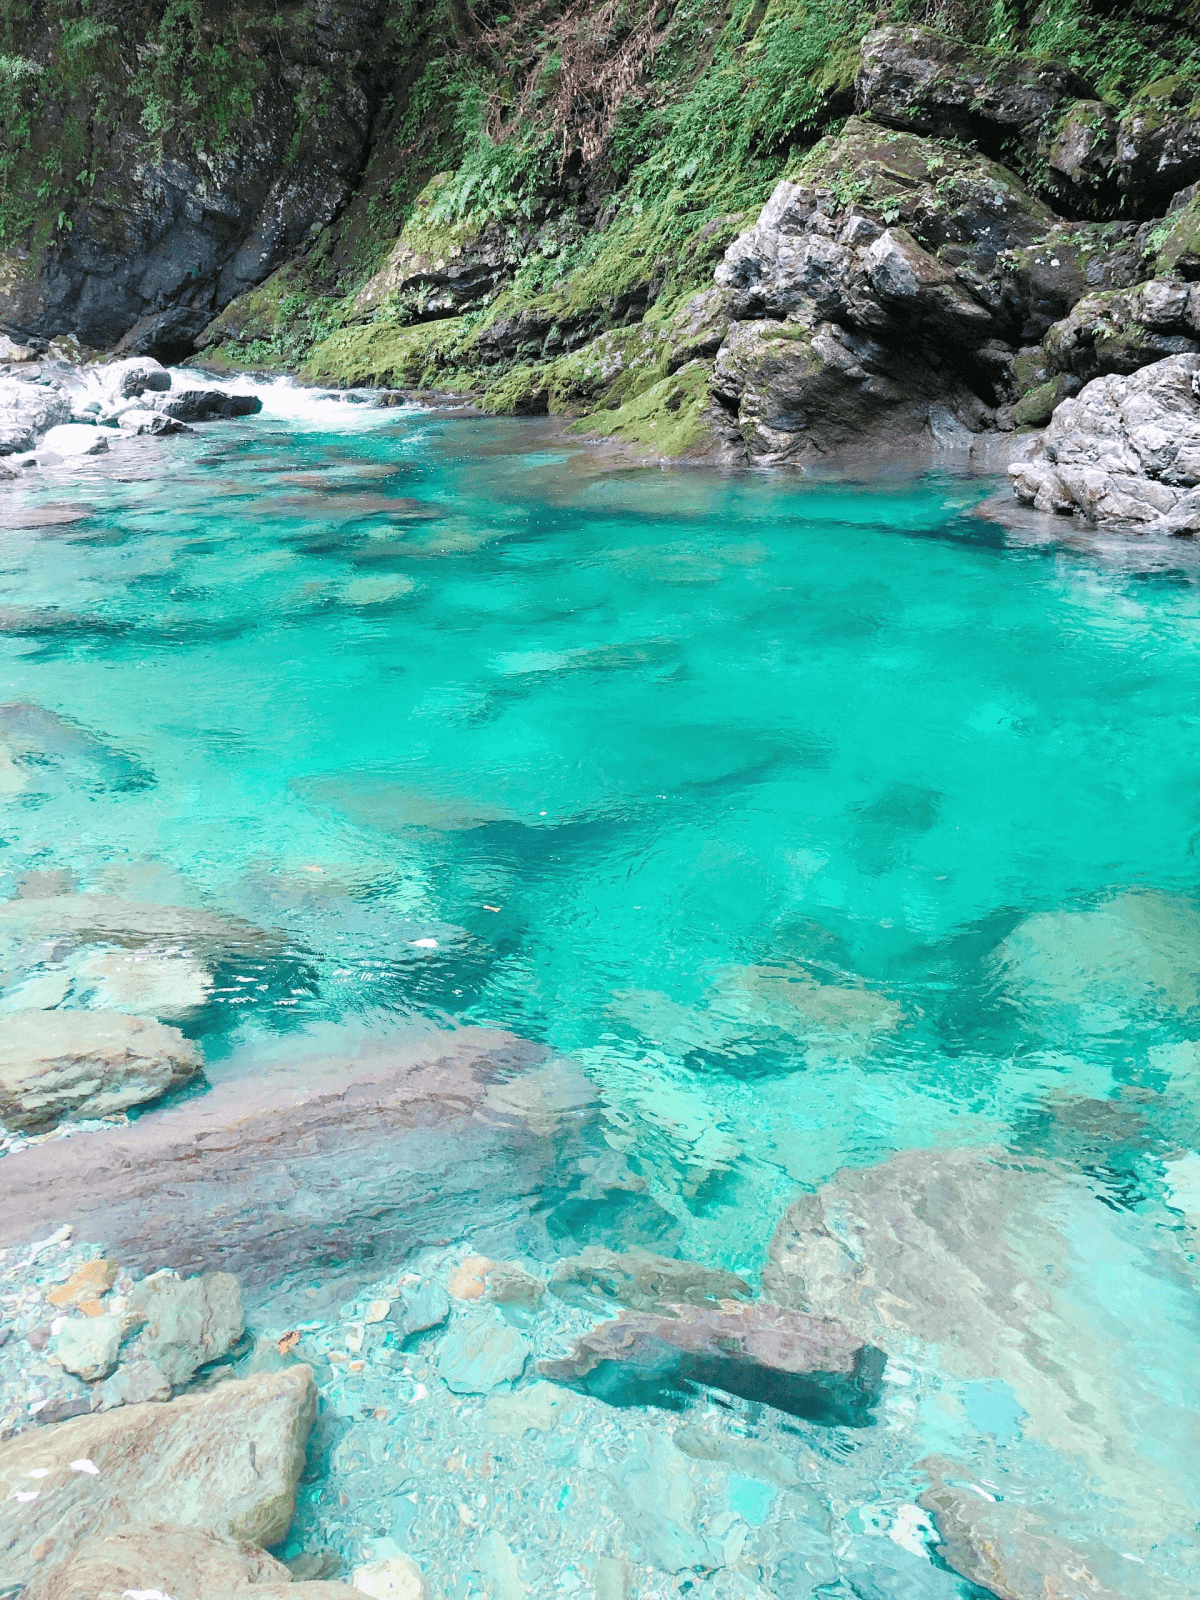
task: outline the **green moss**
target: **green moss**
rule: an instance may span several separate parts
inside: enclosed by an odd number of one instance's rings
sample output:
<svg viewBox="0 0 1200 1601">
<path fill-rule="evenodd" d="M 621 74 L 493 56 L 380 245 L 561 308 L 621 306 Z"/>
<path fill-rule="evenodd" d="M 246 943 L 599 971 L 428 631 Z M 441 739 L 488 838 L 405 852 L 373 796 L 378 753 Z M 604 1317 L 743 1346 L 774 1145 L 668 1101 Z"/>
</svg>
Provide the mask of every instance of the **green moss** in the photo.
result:
<svg viewBox="0 0 1200 1601">
<path fill-rule="evenodd" d="M 1150 237 L 1150 247 L 1156 251 L 1155 262 L 1156 274 L 1160 276 L 1184 276 L 1188 278 L 1200 277 L 1200 194 L 1177 212 L 1167 218 L 1161 231 L 1157 230 Z"/>
<path fill-rule="evenodd" d="M 1013 409 L 1013 421 L 1018 428 L 1040 428 L 1048 423 L 1055 408 L 1069 393 L 1070 384 L 1067 374 L 1058 374 L 1055 378 L 1042 383 L 1023 397 Z"/>
<path fill-rule="evenodd" d="M 711 451 L 718 441 L 706 414 L 710 403 L 708 383 L 710 368 L 707 362 L 696 360 L 672 375 L 661 379 L 613 411 L 593 412 L 570 425 L 570 432 L 592 437 L 610 438 L 638 448 L 639 452 L 656 458 L 671 459 L 701 456 Z"/>
<path fill-rule="evenodd" d="M 309 380 L 346 385 L 372 385 L 403 388 L 429 388 L 438 386 L 439 379 L 456 370 L 463 341 L 463 330 L 457 319 L 445 320 L 405 327 L 384 320 L 340 329 L 316 345 L 303 363 L 299 372 Z"/>
</svg>

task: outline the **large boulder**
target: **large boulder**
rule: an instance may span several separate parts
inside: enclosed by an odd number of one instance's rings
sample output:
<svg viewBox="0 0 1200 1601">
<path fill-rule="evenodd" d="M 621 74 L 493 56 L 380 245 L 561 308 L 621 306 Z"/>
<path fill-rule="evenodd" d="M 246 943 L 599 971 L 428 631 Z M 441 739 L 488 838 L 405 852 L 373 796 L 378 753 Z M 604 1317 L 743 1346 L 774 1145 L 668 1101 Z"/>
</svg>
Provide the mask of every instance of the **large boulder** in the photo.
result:
<svg viewBox="0 0 1200 1601">
<path fill-rule="evenodd" d="M 21 1435 L 0 1447 L 0 1541 L 6 1581 L 37 1597 L 61 1593 L 48 1587 L 47 1577 L 88 1540 L 131 1524 L 167 1523 L 265 1547 L 282 1540 L 293 1517 L 296 1486 L 305 1462 L 305 1444 L 315 1416 L 316 1390 L 310 1369 L 298 1366 L 276 1373 L 235 1380 L 168 1402 L 127 1406 Z"/>
<path fill-rule="evenodd" d="M 1076 398 L 1061 402 L 1030 458 L 1014 463 L 1009 470 L 1017 498 L 1038 510 L 1079 514 L 1094 522 L 1126 522 L 1155 533 L 1184 536 L 1200 533 L 1200 354 L 1168 357 L 1128 376 L 1108 375 L 1089 382 Z"/>
<path fill-rule="evenodd" d="M 871 1423 L 884 1365 L 884 1354 L 833 1320 L 811 1316 L 764 1302 L 746 1303 L 728 1301 L 718 1306 L 664 1305 L 655 1312 L 630 1310 L 582 1335 L 569 1358 L 539 1362 L 539 1371 L 546 1377 L 618 1404 L 675 1404 L 698 1385 L 711 1386 L 816 1422 L 855 1426 Z"/>
<path fill-rule="evenodd" d="M 55 381 L 39 379 L 39 370 L 34 368 L 17 378 L 0 377 L 0 457 L 33 449 L 39 439 L 52 428 L 69 423 L 72 407 L 70 393 Z"/>
<path fill-rule="evenodd" d="M 256 1544 L 170 1523 L 138 1522 L 85 1536 L 74 1550 L 64 1556 L 25 1596 L 53 1598 L 57 1601 L 101 1601 L 147 1590 L 178 1598 L 231 1597 L 254 1594 L 253 1586 L 263 1587 L 258 1593 L 292 1597 L 292 1572 Z M 346 1597 L 359 1594 L 347 1585 L 334 1588 Z"/>
<path fill-rule="evenodd" d="M 1044 343 L 1045 362 L 1052 371 L 1071 373 L 1083 382 L 1107 373 L 1129 374 L 1169 356 L 1200 352 L 1200 285 L 1162 276 L 1126 289 L 1115 289 L 1087 295 L 1048 331 Z"/>
<path fill-rule="evenodd" d="M 262 399 L 255 395 L 234 393 L 214 388 L 196 385 L 173 387 L 164 400 L 156 402 L 154 408 L 166 416 L 184 423 L 191 423 L 219 418 L 241 417 L 256 414 L 262 410 Z"/>
<path fill-rule="evenodd" d="M 613 1301 L 632 1308 L 651 1309 L 665 1302 L 684 1302 L 699 1305 L 714 1305 L 721 1300 L 747 1298 L 752 1294 L 750 1287 L 738 1274 L 688 1261 L 665 1257 L 646 1251 L 614 1252 L 602 1246 L 589 1246 L 577 1256 L 557 1262 L 549 1279 L 549 1292 L 571 1304 L 585 1305 L 594 1301 Z"/>
<path fill-rule="evenodd" d="M 24 1011 L 5 1014 L 0 1032 L 0 1121 L 11 1128 L 34 1129 L 49 1126 L 67 1116 L 103 1117 L 155 1098 L 201 1071 L 202 1052 L 176 1029 L 150 1019 L 115 1013 L 75 1011 Z"/>
</svg>

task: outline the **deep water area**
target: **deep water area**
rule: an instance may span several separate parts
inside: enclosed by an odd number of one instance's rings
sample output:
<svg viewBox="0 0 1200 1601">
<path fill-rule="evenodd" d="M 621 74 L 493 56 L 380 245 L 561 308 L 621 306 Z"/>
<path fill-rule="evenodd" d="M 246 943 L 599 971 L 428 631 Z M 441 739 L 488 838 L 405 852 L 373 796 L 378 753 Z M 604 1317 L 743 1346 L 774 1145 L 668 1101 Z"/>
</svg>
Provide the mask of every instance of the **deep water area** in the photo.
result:
<svg viewBox="0 0 1200 1601">
<path fill-rule="evenodd" d="M 989 479 L 948 469 L 828 476 L 635 467 L 564 440 L 553 424 L 317 398 L 266 384 L 264 412 L 169 440 L 141 439 L 0 493 L 0 1011 L 120 1007 L 168 1018 L 204 1049 L 205 1076 L 118 1126 L 9 1150 L 0 1189 L 61 1170 L 73 1197 L 28 1183 L 35 1226 L 64 1220 L 141 1268 L 231 1266 L 244 1280 L 253 1343 L 239 1371 L 303 1357 L 323 1394 L 285 1559 L 315 1577 L 400 1550 L 414 1556 L 435 1596 L 975 1596 L 1007 1592 L 963 1576 L 964 1525 L 1005 1509 L 1006 1572 L 1087 1571 L 1072 1594 L 1184 1595 L 1196 1592 L 1200 1009 L 1200 796 L 1195 685 L 1200 674 L 1200 570 L 1189 545 L 1089 539 L 999 520 Z M 472 1253 L 515 1261 L 537 1284 L 588 1247 L 655 1252 L 739 1275 L 768 1298 L 869 1327 L 889 1358 L 871 1406 L 846 1414 L 692 1385 L 667 1394 L 567 1388 L 538 1374 L 604 1315 L 599 1302 L 535 1291 L 494 1302 L 453 1296 L 448 1319 L 406 1334 L 371 1308 L 452 1279 Z M 172 1179 L 164 1129 L 238 1128 L 246 1132 Z M 141 940 L 155 966 L 135 1005 L 121 963 Z M 363 1080 L 376 1087 L 322 1122 L 319 1095 Z M 796 1268 L 778 1225 L 795 1205 Z"/>
</svg>

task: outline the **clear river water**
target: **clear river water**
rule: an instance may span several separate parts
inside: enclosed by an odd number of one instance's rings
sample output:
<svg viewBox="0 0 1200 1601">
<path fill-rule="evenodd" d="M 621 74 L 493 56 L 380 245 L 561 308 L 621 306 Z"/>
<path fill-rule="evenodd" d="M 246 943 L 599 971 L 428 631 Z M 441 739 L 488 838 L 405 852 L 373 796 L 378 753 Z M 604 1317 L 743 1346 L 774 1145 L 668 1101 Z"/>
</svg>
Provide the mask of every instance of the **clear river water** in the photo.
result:
<svg viewBox="0 0 1200 1601">
<path fill-rule="evenodd" d="M 207 1075 L 174 1110 L 287 1082 L 299 1062 L 373 1063 L 444 1039 L 507 1036 L 580 1086 L 569 1143 L 514 1101 L 543 1146 L 520 1149 L 522 1223 L 506 1217 L 503 1160 L 418 1238 L 385 1230 L 357 1252 L 353 1206 L 321 1217 L 338 1248 L 250 1276 L 251 1365 L 299 1328 L 322 1385 L 322 1416 L 285 1557 L 331 1573 L 401 1550 L 416 1558 L 434 1595 L 970 1596 L 991 1593 L 955 1573 L 927 1491 L 947 1483 L 1035 1567 L 1068 1545 L 1104 1594 L 1196 1594 L 1200 962 L 1199 584 L 1192 553 L 1008 527 L 982 502 L 996 484 L 948 472 L 847 483 L 785 475 L 629 468 L 565 442 L 548 424 L 379 409 L 267 388 L 263 414 L 167 441 L 138 441 L 0 500 L 0 897 L 109 895 L 126 903 L 206 909 L 277 942 L 212 971 L 192 997 L 159 1008 L 204 1048 Z M 886 1269 L 925 1289 L 934 1324 L 898 1310 L 881 1399 L 868 1427 L 837 1427 L 702 1388 L 677 1406 L 618 1406 L 540 1381 L 534 1365 L 602 1317 L 595 1305 L 454 1303 L 449 1325 L 379 1344 L 367 1307 L 415 1273 L 445 1280 L 465 1253 L 507 1254 L 536 1277 L 583 1248 L 647 1249 L 739 1273 L 756 1289 L 780 1218 L 803 1195 L 845 1219 L 843 1279 L 816 1308 L 841 1316 Z M 0 1008 L 114 1005 L 99 944 L 84 951 L 46 944 L 6 969 Z M 441 1381 L 446 1330 L 484 1316 L 532 1350 L 523 1375 L 456 1390 Z M 913 1254 L 870 1235 L 898 1217 L 901 1173 Z M 355 1147 L 349 1163 L 389 1161 L 377 1147 Z"/>
</svg>

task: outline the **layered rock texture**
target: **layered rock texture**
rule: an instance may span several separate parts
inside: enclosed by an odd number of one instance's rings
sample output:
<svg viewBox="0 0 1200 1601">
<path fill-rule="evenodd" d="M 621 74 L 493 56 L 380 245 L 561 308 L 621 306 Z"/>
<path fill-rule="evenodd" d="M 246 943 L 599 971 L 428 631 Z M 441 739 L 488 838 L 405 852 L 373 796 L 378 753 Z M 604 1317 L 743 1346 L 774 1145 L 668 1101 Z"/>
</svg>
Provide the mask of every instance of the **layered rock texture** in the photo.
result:
<svg viewBox="0 0 1200 1601">
<path fill-rule="evenodd" d="M 1090 381 L 1200 351 L 1194 283 L 1200 275 L 1200 57 L 1187 16 L 1073 0 L 1060 15 L 944 12 L 938 29 L 897 8 L 888 27 L 848 0 L 820 18 L 794 0 L 761 0 L 719 12 L 706 0 L 616 12 L 569 2 L 548 24 L 534 8 L 502 13 L 487 3 L 331 0 L 277 11 L 151 8 L 147 49 L 127 48 L 120 0 L 106 0 L 87 39 L 65 27 L 54 7 L 9 25 L 12 67 L 0 112 L 8 147 L 0 222 L 0 324 L 7 361 L 94 348 L 228 367 L 294 368 L 313 381 L 466 394 L 491 411 L 566 414 L 580 434 L 612 438 L 637 456 L 802 464 L 861 448 L 944 451 L 1043 425 Z M 75 423 L 52 394 L 23 392 L 16 377 L 0 397 L 0 435 L 12 452 L 28 434 Z M 128 407 L 120 426 L 147 433 L 190 422 L 209 404 L 200 390 Z M 1098 519 L 1124 515 L 1120 495 L 1065 496 L 1047 488 L 1039 500 Z M 87 92 L 103 113 L 81 120 Z"/>
</svg>

